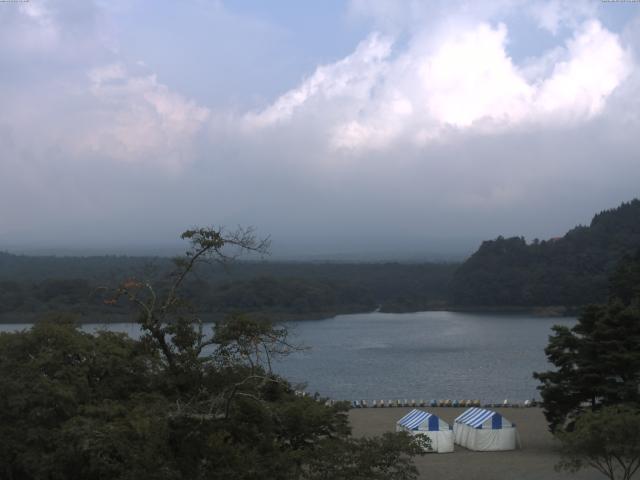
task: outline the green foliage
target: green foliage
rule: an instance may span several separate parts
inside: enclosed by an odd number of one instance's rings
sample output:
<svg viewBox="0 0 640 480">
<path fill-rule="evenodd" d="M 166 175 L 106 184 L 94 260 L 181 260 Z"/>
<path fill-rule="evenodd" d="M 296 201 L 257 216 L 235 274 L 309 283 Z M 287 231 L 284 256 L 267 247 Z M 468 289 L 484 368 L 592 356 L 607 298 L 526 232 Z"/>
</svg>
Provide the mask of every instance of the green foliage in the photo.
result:
<svg viewBox="0 0 640 480">
<path fill-rule="evenodd" d="M 23 287 L 18 282 L 7 280 L 3 281 L 0 281 L 0 313 L 13 311 L 18 309 L 25 303 L 25 296 L 23 292 Z"/>
<path fill-rule="evenodd" d="M 640 298 L 638 291 L 640 277 L 628 272 L 636 272 L 640 263 L 640 255 L 636 255 L 632 261 L 631 257 L 624 258 L 612 278 L 611 296 L 607 304 L 588 306 L 573 328 L 556 326 L 545 351 L 550 362 L 556 366 L 556 370 L 533 374 L 543 383 L 539 388 L 541 393 L 546 416 L 553 431 L 569 426 L 585 409 L 596 409 L 603 405 L 613 405 L 623 403 L 640 403 Z M 628 292 L 635 292 L 632 297 Z"/>
<path fill-rule="evenodd" d="M 393 434 L 371 439 L 352 439 L 344 404 L 328 405 L 314 399 L 297 395 L 290 385 L 271 371 L 271 359 L 296 349 L 287 343 L 287 330 L 256 319 L 235 315 L 216 325 L 213 332 L 205 332 L 201 322 L 180 294 L 186 280 L 200 260 L 226 260 L 226 246 L 260 250 L 263 244 L 251 236 L 196 229 L 185 234 L 192 247 L 162 287 L 132 279 L 123 282 L 113 294 L 114 302 L 124 298 L 136 309 L 144 335 L 138 341 L 121 334 L 101 332 L 94 335 L 85 333 L 67 318 L 54 318 L 37 324 L 28 331 L 0 334 L 0 478 L 11 480 L 149 479 L 158 480 L 241 479 L 345 479 L 378 478 L 408 480 L 418 476 L 410 457 L 423 453 L 416 441 L 404 435 Z"/>
<path fill-rule="evenodd" d="M 634 299 L 640 298 L 640 248 L 634 256 L 626 255 L 619 264 L 611 279 L 610 284 L 609 295 L 611 299 L 617 299 L 624 304 L 628 304 L 632 303 Z"/>
<path fill-rule="evenodd" d="M 499 237 L 493 241 L 486 241 L 455 273 L 452 284 L 452 293 L 455 304 L 477 306 L 549 306 L 553 305 L 578 306 L 606 300 L 608 277 L 619 260 L 640 247 L 640 200 L 636 199 L 617 208 L 596 214 L 589 227 L 579 226 L 568 232 L 564 237 L 543 241 L 535 241 L 528 245 L 522 237 L 505 238 Z"/>
<path fill-rule="evenodd" d="M 214 269 L 196 265 L 197 275 L 187 278 L 182 286 L 182 295 L 196 310 L 220 317 L 237 312 L 267 314 L 274 318 L 281 317 L 306 319 L 345 313 L 371 311 L 380 305 L 382 310 L 392 312 L 415 311 L 445 305 L 449 302 L 448 289 L 456 264 L 422 263 L 418 264 L 380 263 L 369 264 L 280 262 L 235 262 L 233 269 Z M 13 313 L 33 315 L 53 310 L 71 312 L 102 321 L 107 317 L 128 314 L 126 303 L 105 304 L 102 287 L 126 277 L 146 279 L 159 291 L 169 286 L 174 263 L 165 258 L 121 257 L 24 257 L 0 253 L 0 314 Z M 223 262 L 239 253 L 236 249 L 226 252 Z M 177 261 L 180 267 L 190 257 L 184 256 Z"/>
<path fill-rule="evenodd" d="M 46 321 L 25 332 L 0 334 L 0 464 L 4 470 L 2 478 L 14 479 L 49 478 L 95 478 L 90 471 L 95 468 L 111 473 L 111 464 L 118 463 L 120 469 L 126 468 L 130 462 L 118 459 L 134 443 L 137 450 L 149 449 L 148 454 L 152 453 L 153 444 L 136 440 L 136 431 L 123 432 L 133 420 L 140 425 L 153 414 L 152 401 L 158 357 L 124 335 L 104 332 L 93 336 L 79 331 L 71 322 Z"/>
<path fill-rule="evenodd" d="M 205 304 L 213 311 L 243 311 L 267 313 L 272 312 L 284 312 L 297 314 L 346 311 L 352 309 L 356 311 L 372 310 L 376 305 L 373 295 L 367 288 L 346 284 L 338 284 L 320 279 L 279 278 L 271 276 L 263 276 L 252 279 L 224 283 L 205 297 Z"/>
<path fill-rule="evenodd" d="M 578 418 L 572 430 L 559 433 L 557 438 L 561 439 L 563 458 L 556 468 L 576 472 L 587 467 L 595 468 L 611 480 L 629 480 L 640 466 L 640 412 L 637 406 L 617 405 L 603 408 L 594 412 L 586 412 Z"/>
<path fill-rule="evenodd" d="M 415 478 L 410 460 L 416 449 L 411 442 L 374 439 L 366 442 L 350 439 L 344 405 L 329 407 L 311 398 L 297 396 L 285 382 L 257 368 L 250 372 L 235 361 L 202 368 L 200 377 L 192 376 L 189 384 L 176 384 L 173 373 L 166 368 L 156 352 L 148 351 L 145 344 L 109 333 L 91 335 L 80 332 L 74 325 L 43 322 L 27 332 L 0 335 L 0 384 L 1 399 L 0 452 L 1 477 L 9 479 L 190 479 L 207 478 L 262 479 L 317 478 L 317 468 L 341 471 L 346 466 L 330 464 L 334 460 L 348 460 L 352 469 L 332 478 Z M 362 477 L 360 472 L 385 472 L 385 476 Z M 343 452 L 342 456 L 333 458 L 333 452 Z"/>
<path fill-rule="evenodd" d="M 378 438 L 369 438 L 351 439 L 341 445 L 334 442 L 324 441 L 319 445 L 317 454 L 312 460 L 303 478 L 310 480 L 384 480 L 388 479 L 407 480 L 415 478 L 418 474 L 417 470 L 410 460 L 410 455 L 422 455 L 424 451 L 419 440 L 404 433 L 400 434 L 387 433 Z"/>
<path fill-rule="evenodd" d="M 45 303 L 55 301 L 66 304 L 71 304 L 86 301 L 91 291 L 87 280 L 80 279 L 48 279 L 37 285 L 35 292 L 35 297 L 40 301 Z"/>
</svg>

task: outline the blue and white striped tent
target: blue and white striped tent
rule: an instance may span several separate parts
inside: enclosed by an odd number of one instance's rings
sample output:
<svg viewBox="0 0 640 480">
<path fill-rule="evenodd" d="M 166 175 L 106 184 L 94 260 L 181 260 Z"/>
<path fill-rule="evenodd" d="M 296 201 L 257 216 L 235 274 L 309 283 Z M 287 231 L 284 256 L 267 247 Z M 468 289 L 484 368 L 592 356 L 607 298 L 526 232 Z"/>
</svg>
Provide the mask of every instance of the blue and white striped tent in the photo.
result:
<svg viewBox="0 0 640 480">
<path fill-rule="evenodd" d="M 455 419 L 455 423 L 462 423 L 474 428 L 489 428 L 488 422 L 490 421 L 490 428 L 494 429 L 498 429 L 512 426 L 512 424 L 505 419 L 497 412 L 475 407 L 467 410 Z"/>
<path fill-rule="evenodd" d="M 454 435 L 455 443 L 472 450 L 488 451 L 503 450 L 512 450 L 517 447 L 518 439 L 517 432 L 514 424 L 503 417 L 500 413 L 490 410 L 475 407 L 467 410 L 455 419 L 454 424 Z"/>
<path fill-rule="evenodd" d="M 431 441 L 431 450 L 439 453 L 453 452 L 453 431 L 449 424 L 444 421 L 437 416 L 431 413 L 417 409 L 413 409 L 399 420 L 396 423 L 396 431 L 405 431 L 413 435 L 419 434 L 427 436 Z"/>
</svg>

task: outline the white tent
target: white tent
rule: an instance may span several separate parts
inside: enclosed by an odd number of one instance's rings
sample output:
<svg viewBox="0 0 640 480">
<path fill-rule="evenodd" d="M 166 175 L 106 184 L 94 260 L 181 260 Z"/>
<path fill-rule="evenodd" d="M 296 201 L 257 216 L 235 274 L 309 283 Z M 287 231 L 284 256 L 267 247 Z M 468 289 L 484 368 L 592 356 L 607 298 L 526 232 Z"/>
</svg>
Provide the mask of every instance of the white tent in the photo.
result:
<svg viewBox="0 0 640 480">
<path fill-rule="evenodd" d="M 456 418 L 454 422 L 454 433 L 455 443 L 471 450 L 480 451 L 492 451 L 511 450 L 515 449 L 519 446 L 518 435 L 514 424 L 510 422 L 497 412 L 480 408 L 470 408 L 461 415 Z"/>
<path fill-rule="evenodd" d="M 430 439 L 431 443 L 431 451 L 442 453 L 452 452 L 454 449 L 453 436 L 453 432 L 450 426 L 445 422 L 435 415 L 418 409 L 414 409 L 396 422 L 396 432 L 405 431 L 413 435 L 424 435 Z"/>
</svg>

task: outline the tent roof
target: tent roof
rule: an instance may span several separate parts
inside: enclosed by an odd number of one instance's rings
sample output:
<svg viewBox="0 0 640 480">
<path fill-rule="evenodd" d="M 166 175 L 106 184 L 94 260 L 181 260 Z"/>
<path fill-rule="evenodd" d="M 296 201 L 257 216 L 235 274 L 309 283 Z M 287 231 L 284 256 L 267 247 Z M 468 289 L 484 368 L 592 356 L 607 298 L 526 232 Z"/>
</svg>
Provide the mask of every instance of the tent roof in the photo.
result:
<svg viewBox="0 0 640 480">
<path fill-rule="evenodd" d="M 407 414 L 399 420 L 396 423 L 404 427 L 412 430 L 418 428 L 423 422 L 427 421 L 432 417 L 438 418 L 438 417 L 428 412 L 416 409 L 413 409 Z"/>
<path fill-rule="evenodd" d="M 480 408 L 475 407 L 467 410 L 462 414 L 455 419 L 455 423 L 460 423 L 476 428 L 480 427 L 484 422 L 496 415 L 500 415 L 497 412 Z"/>
</svg>

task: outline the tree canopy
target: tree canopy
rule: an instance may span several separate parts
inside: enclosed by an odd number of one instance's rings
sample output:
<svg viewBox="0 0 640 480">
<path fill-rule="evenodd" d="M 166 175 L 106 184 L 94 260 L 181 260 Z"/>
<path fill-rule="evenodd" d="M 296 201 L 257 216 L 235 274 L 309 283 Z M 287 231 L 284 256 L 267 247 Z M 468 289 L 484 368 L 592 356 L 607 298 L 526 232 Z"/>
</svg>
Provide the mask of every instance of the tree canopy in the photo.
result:
<svg viewBox="0 0 640 480">
<path fill-rule="evenodd" d="M 640 411 L 636 406 L 618 405 L 604 407 L 596 412 L 588 411 L 581 415 L 577 420 L 572 430 L 559 433 L 559 437 L 562 443 L 562 461 L 557 465 L 559 469 L 575 472 L 587 467 L 593 467 L 611 480 L 630 480 L 640 466 Z"/>
<path fill-rule="evenodd" d="M 299 319 L 329 317 L 337 314 L 371 311 L 378 307 L 389 312 L 415 311 L 449 303 L 449 284 L 457 263 L 342 263 L 258 261 L 254 256 L 234 263 L 233 268 L 197 268 L 197 274 L 187 277 L 180 294 L 196 309 L 219 319 L 229 313 L 240 312 Z M 123 303 L 113 306 L 104 305 L 96 294 L 96 288 L 127 277 L 151 279 L 154 284 L 166 277 L 173 267 L 170 259 L 149 257 L 27 257 L 0 253 L 0 315 L 8 320 L 18 318 L 37 319 L 39 314 L 54 310 L 74 312 L 88 319 L 103 321 L 128 314 L 127 306 Z"/>
<path fill-rule="evenodd" d="M 540 387 L 546 417 L 553 432 L 572 424 L 583 411 L 597 409 L 603 406 L 625 403 L 638 404 L 640 400 L 640 279 L 640 251 L 633 256 L 625 256 L 612 276 L 609 299 L 606 304 L 588 306 L 574 327 L 555 326 L 545 351 L 549 360 L 557 369 L 533 375 L 543 383 Z"/>
<path fill-rule="evenodd" d="M 405 434 L 390 434 L 378 438 L 352 439 L 344 404 L 329 405 L 314 398 L 299 395 L 287 381 L 271 372 L 271 359 L 292 352 L 285 329 L 261 320 L 239 316 L 230 317 L 208 332 L 181 293 L 182 286 L 201 260 L 226 261 L 229 257 L 227 248 L 262 251 L 266 244 L 256 239 L 251 231 L 226 232 L 213 229 L 193 229 L 182 235 L 192 245 L 185 256 L 176 260 L 176 270 L 158 285 L 130 277 L 104 297 L 108 304 L 126 299 L 135 309 L 143 334 L 139 341 L 113 332 L 86 333 L 67 317 L 52 318 L 18 333 L 0 333 L 0 476 L 9 480 L 152 479 L 156 480 L 201 479 L 414 479 L 418 473 L 410 457 L 423 453 L 422 446 Z"/>
</svg>

